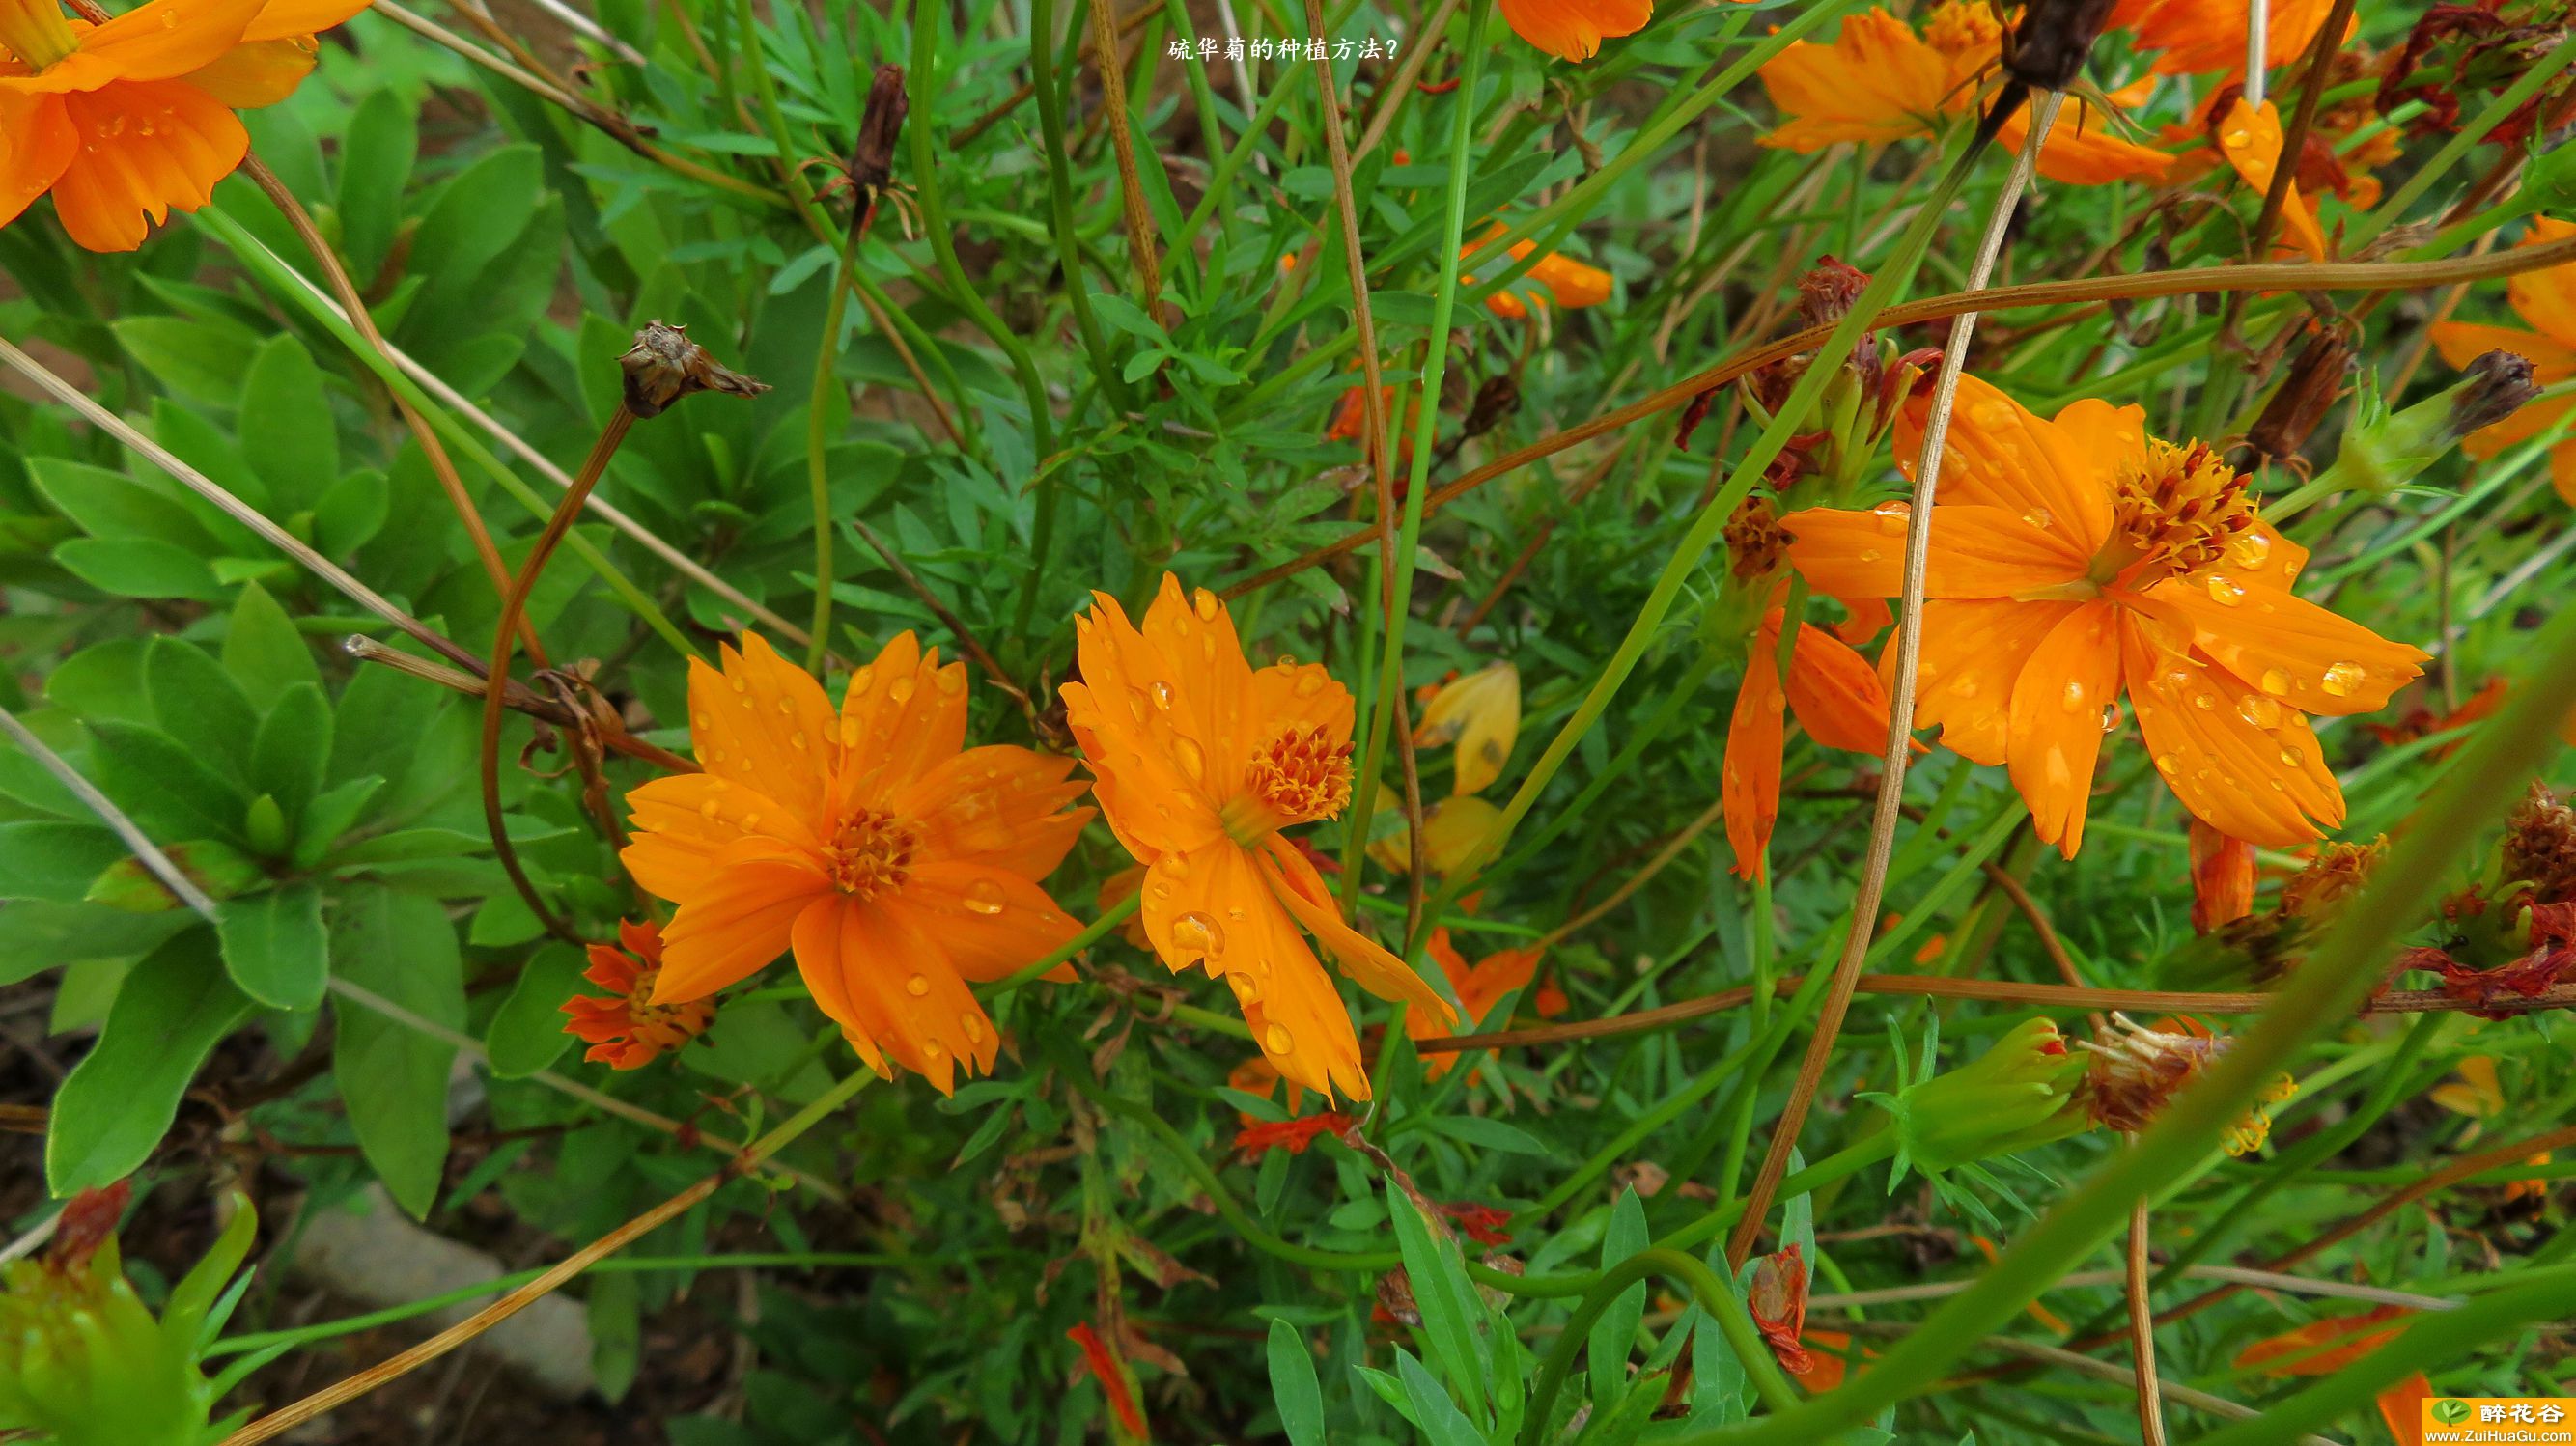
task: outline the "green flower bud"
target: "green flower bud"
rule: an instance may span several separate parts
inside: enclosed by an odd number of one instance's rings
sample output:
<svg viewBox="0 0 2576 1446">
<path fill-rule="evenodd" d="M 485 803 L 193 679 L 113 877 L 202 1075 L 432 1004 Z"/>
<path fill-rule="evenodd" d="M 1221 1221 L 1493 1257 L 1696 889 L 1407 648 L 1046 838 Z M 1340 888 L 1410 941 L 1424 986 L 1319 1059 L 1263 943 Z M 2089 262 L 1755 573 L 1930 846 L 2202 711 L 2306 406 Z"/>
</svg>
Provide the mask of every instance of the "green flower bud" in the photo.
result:
<svg viewBox="0 0 2576 1446">
<path fill-rule="evenodd" d="M 1928 1172 L 1952 1168 L 2071 1136 L 2091 1126 L 2077 1096 L 2087 1068 L 2082 1058 L 2070 1052 L 2051 1020 L 2034 1018 L 2003 1035 L 1985 1054 L 1965 1065 L 1906 1086 L 1891 1097 L 1879 1097 L 1894 1116 L 1898 1140 L 1898 1172 L 1909 1162 Z"/>
<path fill-rule="evenodd" d="M 24 1260 L 0 1268 L 0 1432 L 27 1431 L 55 1446 L 197 1446 L 209 1439 L 214 1390 L 197 1368 L 196 1357 L 208 1310 L 250 1246 L 256 1220 L 246 1201 L 239 1201 L 231 1223 L 209 1252 L 175 1289 L 157 1321 L 123 1275 L 113 1228 L 126 1195 L 123 1185 L 84 1193 L 67 1206 L 53 1246 L 42 1260 Z"/>
<path fill-rule="evenodd" d="M 2538 394 L 2529 360 L 2496 350 L 2472 360 L 2456 385 L 2414 406 L 2392 413 L 2374 390 L 2365 388 L 2340 452 L 2332 466 L 2299 491 L 2320 497 L 2350 491 L 2381 497 L 2410 482 L 2468 434 L 2507 418 Z"/>
</svg>

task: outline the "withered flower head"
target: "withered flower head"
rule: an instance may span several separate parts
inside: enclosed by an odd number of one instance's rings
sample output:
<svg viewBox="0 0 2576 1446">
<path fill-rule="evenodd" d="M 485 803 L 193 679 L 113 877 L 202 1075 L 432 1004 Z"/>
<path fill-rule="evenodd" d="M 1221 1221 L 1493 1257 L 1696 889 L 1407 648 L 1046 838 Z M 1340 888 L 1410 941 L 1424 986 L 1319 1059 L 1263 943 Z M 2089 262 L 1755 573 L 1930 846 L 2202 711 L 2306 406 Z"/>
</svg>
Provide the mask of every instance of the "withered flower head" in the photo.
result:
<svg viewBox="0 0 2576 1446">
<path fill-rule="evenodd" d="M 2514 353 L 2495 349 L 2474 358 L 2463 372 L 2463 382 L 2446 393 L 2450 404 L 2444 429 L 2454 439 L 2505 420 L 2539 395 L 2532 361 Z"/>
<path fill-rule="evenodd" d="M 2547 905 L 2576 899 L 2576 809 L 2557 799 L 2546 787 L 2534 782 L 2527 797 L 2510 813 L 2502 846 L 2502 870 L 2505 881 L 2531 884 L 2533 900 Z"/>
<path fill-rule="evenodd" d="M 2114 0 L 2036 0 L 2026 8 L 2003 61 L 2010 75 L 2036 88 L 2063 91 L 2074 81 L 2110 15 Z"/>
<path fill-rule="evenodd" d="M 2093 1056 L 2084 1096 L 2093 1119 L 2104 1127 L 2125 1132 L 2141 1131 L 2185 1087 L 2231 1047 L 2231 1039 L 2142 1027 L 2115 1011 L 2114 1027 L 2097 1040 L 2078 1042 Z M 2244 1155 L 2260 1148 L 2269 1136 L 2271 1108 L 2296 1094 L 2296 1083 L 2284 1073 L 2267 1086 L 2255 1104 L 2227 1130 L 2223 1143 L 2229 1155 Z"/>
<path fill-rule="evenodd" d="M 633 346 L 619 358 L 623 373 L 625 406 L 638 418 L 654 418 L 686 395 L 709 390 L 747 398 L 769 390 L 768 385 L 725 368 L 687 337 L 685 326 L 668 325 L 657 319 L 638 332 Z"/>
<path fill-rule="evenodd" d="M 895 150 L 909 107 L 904 70 L 897 65 L 878 66 L 865 101 L 849 171 L 851 184 L 865 196 L 883 190 L 890 180 Z"/>
<path fill-rule="evenodd" d="M 2361 890 L 2388 848 L 2385 836 L 2364 843 L 2322 842 L 2307 866 L 2284 885 L 2281 901 L 2282 911 L 2298 918 L 2315 919 L 2327 913 Z"/>
<path fill-rule="evenodd" d="M 2246 437 L 2246 444 L 2267 460 L 2277 460 L 2298 453 L 2344 391 L 2351 364 L 2351 348 L 2340 330 L 2319 328 L 2292 362 L 2289 372 Z"/>
<path fill-rule="evenodd" d="M 1730 556 L 1731 570 L 1737 578 L 1751 583 L 1777 574 L 1786 558 L 1788 539 L 1768 498 L 1757 494 L 1748 497 L 1739 507 L 1724 529 L 1724 537 Z"/>
</svg>

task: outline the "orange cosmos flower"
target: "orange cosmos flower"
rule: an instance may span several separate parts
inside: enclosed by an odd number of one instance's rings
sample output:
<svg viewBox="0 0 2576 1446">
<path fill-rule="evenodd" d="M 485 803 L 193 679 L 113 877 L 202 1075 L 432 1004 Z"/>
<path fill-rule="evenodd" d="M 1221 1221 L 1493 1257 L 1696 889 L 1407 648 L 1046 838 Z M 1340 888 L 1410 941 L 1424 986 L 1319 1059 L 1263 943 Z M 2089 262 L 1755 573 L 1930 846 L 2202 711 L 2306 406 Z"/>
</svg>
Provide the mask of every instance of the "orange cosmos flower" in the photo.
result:
<svg viewBox="0 0 2576 1446">
<path fill-rule="evenodd" d="M 2045 420 L 1978 379 L 1962 378 L 1934 515 L 1915 726 L 1939 726 L 1944 744 L 1976 762 L 2007 765 L 2041 836 L 2071 858 L 2079 846 L 2099 749 L 2124 693 L 2164 780 L 2194 815 L 2222 833 L 2263 847 L 2301 845 L 2342 822 L 2344 804 L 2305 715 L 2367 713 L 2418 672 L 2427 655 L 2293 596 L 2288 588 L 2307 554 L 2258 519 L 2244 479 L 2207 447 L 2148 437 L 2142 411 L 2084 398 Z M 1839 596 L 1896 596 L 1901 590 L 1905 505 L 1893 502 L 1874 511 L 1810 510 L 1786 517 L 1791 560 L 1817 590 Z M 1926 398 L 1912 398 L 1898 422 L 1896 456 L 1918 456 Z"/>
<path fill-rule="evenodd" d="M 1850 15 L 1831 44 L 1795 42 L 1761 69 L 1759 77 L 1784 122 L 1760 139 L 1763 145 L 1810 153 L 1840 142 L 1870 144 L 1937 135 L 1952 118 L 1976 113 L 1980 103 L 1979 80 L 1999 61 L 2002 27 L 1987 7 L 1973 0 L 1945 0 L 1931 10 L 1921 34 L 1886 8 Z M 2166 154 L 2104 133 L 2102 117 L 2080 102 L 2052 128 L 2039 156 L 2038 171 L 2051 179 L 2073 184 L 2099 184 L 2124 179 L 2161 177 L 2171 159 Z M 1998 144 L 2017 151 L 2027 138 L 2027 118 L 2018 112 L 1998 131 Z"/>
<path fill-rule="evenodd" d="M 1081 680 L 1062 686 L 1069 724 L 1089 761 L 1102 814 L 1128 851 L 1148 867 L 1141 915 L 1156 953 L 1176 973 L 1198 965 L 1230 984 L 1264 1054 L 1284 1077 L 1331 1097 L 1335 1087 L 1352 1100 L 1370 1097 L 1357 1039 L 1342 1000 L 1300 931 L 1312 932 L 1346 973 L 1377 996 L 1454 1018 L 1427 981 L 1346 923 L 1313 865 L 1279 830 L 1338 816 L 1350 801 L 1353 698 L 1322 666 L 1284 661 L 1256 672 L 1248 663 L 1227 610 L 1204 588 L 1188 598 L 1168 573 L 1139 630 L 1105 592 L 1076 624 Z"/>
<path fill-rule="evenodd" d="M 689 695 L 693 742 L 703 773 L 654 779 L 628 794 L 638 835 L 621 858 L 640 887 L 677 905 L 650 1002 L 661 1006 L 701 999 L 750 975 L 789 948 L 813 997 L 870 1067 L 889 1077 L 891 1060 L 952 1094 L 956 1066 L 989 1073 L 998 1051 L 997 1031 L 966 983 L 995 981 L 1049 954 L 1079 931 L 1036 882 L 1059 864 L 1091 814 L 1065 808 L 1083 789 L 1068 779 L 1073 762 L 1014 746 L 962 747 L 968 713 L 964 664 L 944 666 L 907 631 L 855 673 L 837 711 L 816 681 L 752 634 L 722 654 L 722 672 L 692 659 Z"/>
<path fill-rule="evenodd" d="M 1785 679 L 1778 661 L 1785 609 L 1773 606 L 1757 629 L 1729 726 L 1722 772 L 1722 804 L 1727 837 L 1736 859 L 1732 871 L 1745 878 L 1761 878 L 1767 870 L 1767 845 L 1777 818 L 1784 742 L 1784 713 L 1793 710 L 1801 726 L 1822 746 L 1877 756 L 1887 746 L 1889 701 L 1882 680 L 1861 655 L 1823 626 L 1804 624 L 1797 629 Z"/>
<path fill-rule="evenodd" d="M 197 210 L 247 153 L 248 135 L 233 111 L 272 105 L 288 96 L 314 64 L 313 33 L 338 24 L 365 7 L 366 0 L 154 0 L 100 25 L 65 18 L 55 0 L 0 0 L 0 226 L 13 221 L 39 196 L 52 191 L 58 215 L 74 242 L 94 252 L 133 251 L 171 210 Z"/>
<path fill-rule="evenodd" d="M 2196 934 L 2206 934 L 2225 924 L 2251 915 L 2255 885 L 2255 849 L 2243 840 L 2232 838 L 2194 817 L 2187 833 L 2193 897 L 2190 919 Z"/>
<path fill-rule="evenodd" d="M 1454 743 L 1457 747 L 1453 781 L 1453 795 L 1472 795 L 1497 781 L 1516 743 L 1521 713 L 1520 677 L 1515 666 L 1506 661 L 1489 665 L 1475 673 L 1433 688 L 1413 737 L 1416 748 L 1434 748 Z"/>
<path fill-rule="evenodd" d="M 2285 139 L 2276 109 L 2268 99 L 2258 108 L 2248 107 L 2241 97 L 2234 99 L 2213 133 L 2220 153 L 2257 196 L 2267 194 L 2281 160 Z M 2324 261 L 2330 253 L 2313 198 L 2302 197 L 2295 179 L 2286 188 L 2280 218 L 2283 239 L 2313 260 Z"/>
<path fill-rule="evenodd" d="M 2412 1313 L 2406 1306 L 2384 1305 L 2358 1315 L 2317 1320 L 2259 1341 L 2239 1352 L 2231 1363 L 2239 1369 L 2258 1368 L 2270 1376 L 2329 1376 L 2369 1354 L 2404 1331 L 2402 1319 Z"/>
<path fill-rule="evenodd" d="M 2141 49 L 2160 51 L 2152 69 L 2161 74 L 2242 74 L 2249 45 L 2249 6 L 2245 0 L 2116 0 L 2107 24 L 2134 30 Z M 2308 50 L 2332 8 L 2332 0 L 2267 0 L 2266 67 L 2279 67 L 2297 59 Z"/>
<path fill-rule="evenodd" d="M 1469 1028 L 1485 1021 L 1508 995 L 1527 986 L 1545 952 L 1537 948 L 1506 948 L 1470 965 L 1458 951 L 1446 926 L 1435 929 L 1428 943 L 1428 953 L 1442 968 L 1459 1000 L 1458 1020 Z M 1424 1010 L 1408 1007 L 1403 1021 L 1407 1035 L 1417 1041 L 1450 1033 L 1448 1023 Z M 1426 1078 L 1437 1080 L 1456 1064 L 1456 1050 L 1426 1056 Z"/>
<path fill-rule="evenodd" d="M 664 1005 L 651 1002 L 663 959 L 659 926 L 649 921 L 619 923 L 619 946 L 589 944 L 586 980 L 610 991 L 611 998 L 575 994 L 559 1008 L 570 1017 L 563 1029 L 590 1043 L 586 1060 L 607 1063 L 619 1071 L 638 1068 L 664 1053 L 676 1050 L 705 1031 L 716 1013 L 713 1003 L 703 1000 Z"/>
<path fill-rule="evenodd" d="M 2509 306 L 2530 330 L 2450 321 L 2435 323 L 2428 332 L 2446 362 L 2459 368 L 2486 351 L 2500 349 L 2522 356 L 2533 364 L 2533 381 L 2545 387 L 2576 379 L 2576 263 L 2511 276 L 2507 290 Z M 2484 459 L 2542 433 L 2576 406 L 2576 400 L 2564 397 L 2528 404 L 2506 420 L 2472 433 L 2463 445 L 2470 456 Z M 2559 495 L 2576 505 L 2576 436 L 2554 445 L 2549 453 L 2553 480 Z M 2520 245 L 2531 246 L 2576 236 L 2576 224 L 2535 216 Z"/>
<path fill-rule="evenodd" d="M 1584 309 L 1607 302 L 1613 291 L 1613 278 L 1605 271 L 1551 252 L 1535 263 L 1522 279 L 1539 283 L 1556 306 L 1568 309 Z M 1510 319 L 1522 319 L 1529 313 L 1521 297 L 1506 289 L 1489 298 L 1486 305 L 1493 314 Z M 1496 223 L 1482 239 L 1462 246 L 1462 257 L 1469 255 L 1506 229 Z M 1508 253 L 1515 262 L 1529 255 L 1536 243 L 1525 239 L 1508 247 Z M 1474 285 L 1476 277 L 1462 274 L 1462 284 Z"/>
<path fill-rule="evenodd" d="M 1598 52 L 1603 39 L 1635 34 L 1653 18 L 1652 0 L 1500 0 L 1500 12 L 1512 30 L 1530 44 L 1568 61 L 1583 62 Z"/>
</svg>

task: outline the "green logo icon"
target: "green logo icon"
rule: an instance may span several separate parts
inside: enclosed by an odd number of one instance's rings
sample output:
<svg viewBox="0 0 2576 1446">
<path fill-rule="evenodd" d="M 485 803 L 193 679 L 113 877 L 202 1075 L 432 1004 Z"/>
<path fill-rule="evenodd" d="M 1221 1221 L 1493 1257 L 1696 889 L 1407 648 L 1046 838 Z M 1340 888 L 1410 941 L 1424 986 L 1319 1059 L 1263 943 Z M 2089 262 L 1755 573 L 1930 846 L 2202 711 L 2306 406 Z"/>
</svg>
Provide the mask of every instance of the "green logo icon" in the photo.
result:
<svg viewBox="0 0 2576 1446">
<path fill-rule="evenodd" d="M 2455 1425 L 2469 1421 L 2474 1409 L 2466 1401 L 2455 1399 L 2440 1399 L 2432 1402 L 2430 1408 L 2431 1414 L 2436 1421 L 2448 1425 Z"/>
</svg>

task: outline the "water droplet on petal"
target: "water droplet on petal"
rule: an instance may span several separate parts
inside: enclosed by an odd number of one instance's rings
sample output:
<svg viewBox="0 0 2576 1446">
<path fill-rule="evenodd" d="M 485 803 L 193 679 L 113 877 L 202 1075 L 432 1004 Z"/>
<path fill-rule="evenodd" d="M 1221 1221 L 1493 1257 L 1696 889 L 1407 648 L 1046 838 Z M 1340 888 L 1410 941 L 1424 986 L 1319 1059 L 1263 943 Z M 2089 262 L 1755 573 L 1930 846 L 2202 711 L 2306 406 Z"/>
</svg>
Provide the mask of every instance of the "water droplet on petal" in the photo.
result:
<svg viewBox="0 0 2576 1446">
<path fill-rule="evenodd" d="M 1237 972 L 1225 976 L 1240 1004 L 1248 1005 L 1260 1002 L 1261 995 L 1258 983 L 1249 975 Z"/>
<path fill-rule="evenodd" d="M 1883 555 L 1877 549 L 1861 549 L 1858 554 L 1859 561 L 1866 563 L 1875 563 L 1880 561 Z"/>
<path fill-rule="evenodd" d="M 2276 667 L 2264 671 L 2259 680 L 2259 685 L 2264 692 L 2271 694 L 2285 694 L 2290 691 L 2291 680 L 2286 672 Z"/>
<path fill-rule="evenodd" d="M 1195 589 L 1193 600 L 1193 609 L 1198 617 L 1205 622 L 1214 622 L 1220 610 L 1218 600 L 1212 592 L 1204 588 Z"/>
<path fill-rule="evenodd" d="M 860 731 L 856 721 L 845 719 L 839 723 L 837 732 L 840 744 L 845 747 L 855 747 L 859 741 Z"/>
<path fill-rule="evenodd" d="M 916 998 L 926 996 L 930 991 L 930 984 L 925 975 L 915 973 L 908 978 L 905 985 L 906 992 Z"/>
<path fill-rule="evenodd" d="M 2070 713 L 2081 711 L 2086 705 L 2090 696 L 2090 691 L 2081 681 L 2069 680 L 2064 687 L 2061 700 L 2063 709 Z"/>
<path fill-rule="evenodd" d="M 2248 531 L 2238 536 L 2229 548 L 2229 558 L 2242 567 L 2259 568 L 2267 560 L 2271 547 L 2271 540 L 2262 533 Z"/>
<path fill-rule="evenodd" d="M 2327 666 L 2319 680 L 2325 692 L 2336 697 L 2350 696 L 2365 680 L 2365 671 L 2357 664 L 2347 661 L 2340 661 Z"/>
<path fill-rule="evenodd" d="M 1175 738 L 1172 747 L 1173 756 L 1184 775 L 1194 783 L 1203 781 L 1205 772 L 1204 755 L 1200 745 L 1188 738 Z"/>
<path fill-rule="evenodd" d="M 2032 527 L 2044 530 L 2049 528 L 2054 518 L 2046 507 L 2038 507 L 2022 514 L 2022 520 Z"/>
<path fill-rule="evenodd" d="M 1176 695 L 1172 686 L 1168 681 L 1156 680 L 1150 684 L 1150 693 L 1152 700 L 1157 708 L 1168 712 L 1174 705 Z"/>
<path fill-rule="evenodd" d="M 801 730 L 792 735 L 791 740 L 792 747 L 798 751 L 805 751 L 809 749 L 809 742 L 808 735 Z"/>
<path fill-rule="evenodd" d="M 2216 705 L 2216 699 L 2214 694 L 2205 691 L 2192 695 L 2191 699 L 2193 706 L 2203 711 L 2213 711 Z"/>
<path fill-rule="evenodd" d="M 888 695 L 896 703 L 907 703 L 916 692 L 916 683 L 912 677 L 906 676 L 896 678 L 889 684 Z"/>
<path fill-rule="evenodd" d="M 959 666 L 952 666 L 938 671 L 933 675 L 937 689 L 944 695 L 953 697 L 963 690 L 965 681 L 963 668 Z"/>
<path fill-rule="evenodd" d="M 2294 748 L 2283 747 L 2279 754 L 2281 761 L 2286 765 L 2294 768 L 2303 767 L 2305 762 L 2305 756 L 2301 751 Z"/>
<path fill-rule="evenodd" d="M 738 694 L 747 694 L 749 687 L 747 678 L 740 676 L 736 676 L 730 679 L 731 688 Z"/>
<path fill-rule="evenodd" d="M 1326 682 L 1325 675 L 1320 672 L 1309 672 L 1300 678 L 1296 686 L 1296 693 L 1302 697 L 1310 697 L 1322 690 Z"/>
<path fill-rule="evenodd" d="M 713 821 L 718 817 L 721 807 L 715 798 L 711 797 L 702 802 L 699 811 L 702 818 L 709 821 Z"/>
<path fill-rule="evenodd" d="M 1190 871 L 1186 859 L 1178 853 L 1167 853 L 1153 866 L 1156 872 L 1175 880 L 1187 879 Z"/>
<path fill-rule="evenodd" d="M 2169 752 L 2155 755 L 2154 764 L 2159 772 L 2169 775 L 2177 773 L 2181 767 L 2178 755 Z"/>
<path fill-rule="evenodd" d="M 1001 914 L 1005 906 L 1006 896 L 1001 884 L 989 878 L 980 878 L 968 885 L 964 893 L 965 902 L 972 911 L 989 916 Z"/>
<path fill-rule="evenodd" d="M 1294 1051 L 1294 1037 L 1284 1025 L 1273 1023 L 1267 1029 L 1264 1039 L 1264 1045 L 1267 1052 L 1273 1055 L 1285 1055 Z"/>
<path fill-rule="evenodd" d="M 1172 946 L 1180 953 L 1211 964 L 1222 957 L 1225 947 L 1225 935 L 1222 926 L 1211 916 L 1203 912 L 1193 911 L 1182 914 L 1174 920 L 1171 929 Z"/>
<path fill-rule="evenodd" d="M 2271 728 L 2280 721 L 2282 711 L 2279 704 L 2269 697 L 2259 694 L 2249 694 L 2239 699 L 2236 712 L 2243 720 L 2258 727 Z"/>
<path fill-rule="evenodd" d="M 970 1043 L 980 1044 L 984 1036 L 984 1024 L 979 1016 L 971 1012 L 960 1014 L 960 1025 Z"/>
<path fill-rule="evenodd" d="M 2248 590 L 2241 584 L 2223 575 L 2211 574 L 2204 581 L 2204 590 L 2213 603 L 2223 606 L 2232 607 L 2242 602 Z"/>
</svg>

